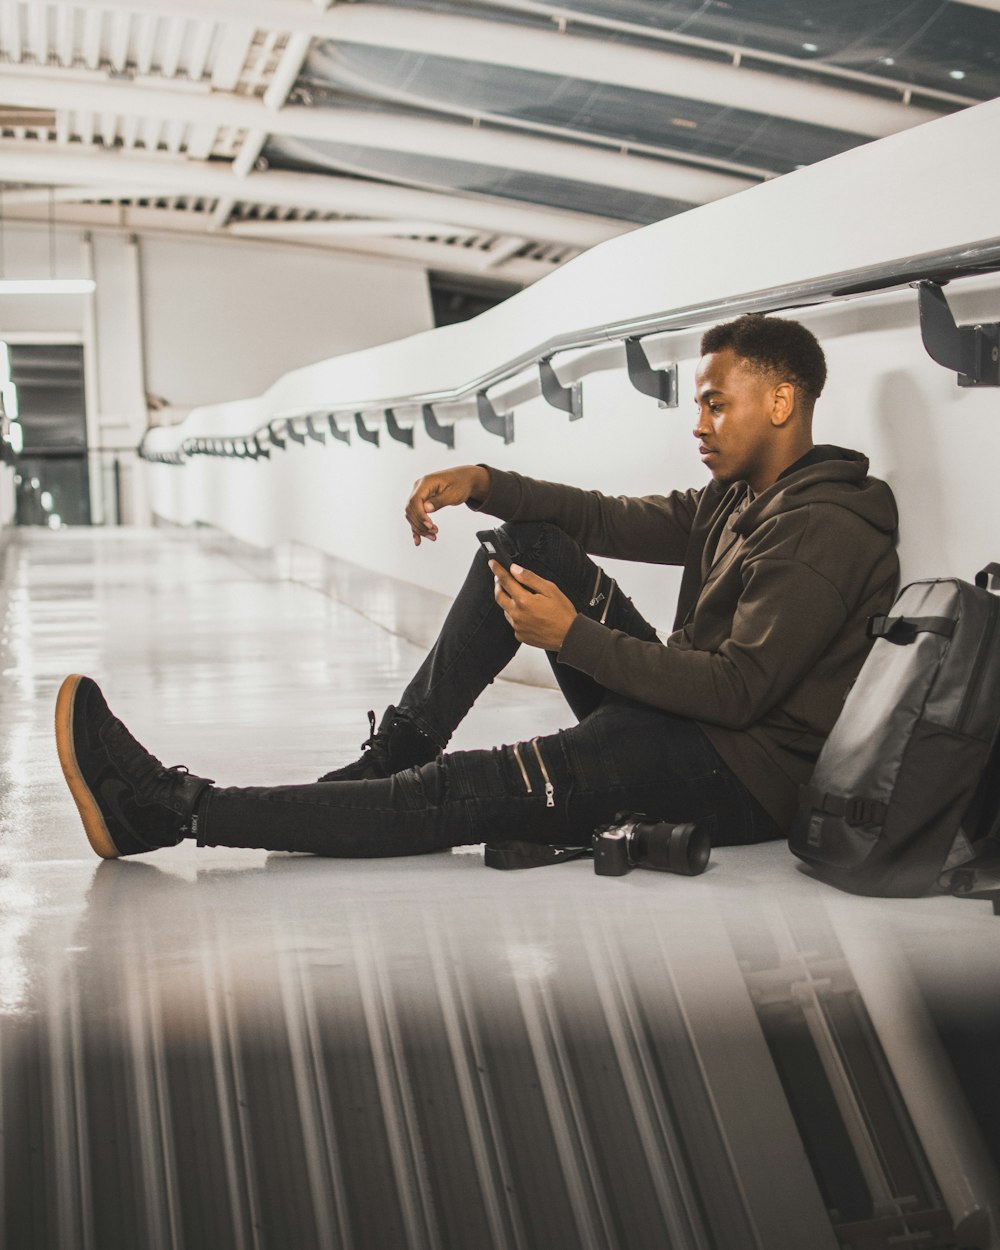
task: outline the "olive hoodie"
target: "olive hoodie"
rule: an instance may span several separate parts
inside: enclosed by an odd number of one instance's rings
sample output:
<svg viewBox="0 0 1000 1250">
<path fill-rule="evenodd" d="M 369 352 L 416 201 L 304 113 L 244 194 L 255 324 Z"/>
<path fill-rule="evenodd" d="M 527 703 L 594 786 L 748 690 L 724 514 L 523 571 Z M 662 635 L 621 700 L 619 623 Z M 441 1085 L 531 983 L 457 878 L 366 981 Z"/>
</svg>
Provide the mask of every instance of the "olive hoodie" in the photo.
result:
<svg viewBox="0 0 1000 1250">
<path fill-rule="evenodd" d="M 491 488 L 488 497 L 471 505 L 507 521 L 548 521 L 560 527 L 594 556 L 684 566 L 674 628 L 665 643 L 642 641 L 578 613 L 558 654 L 558 660 L 583 672 L 608 689 L 697 722 L 726 763 L 782 827 L 788 828 L 794 813 L 798 786 L 807 782 L 820 749 L 870 648 L 864 628 L 868 615 L 888 611 L 898 587 L 899 569 L 894 540 L 898 512 L 889 485 L 868 475 L 869 461 L 859 452 L 824 446 L 812 450 L 755 498 L 746 483 L 716 484 L 664 496 L 614 497 L 490 468 Z"/>
</svg>

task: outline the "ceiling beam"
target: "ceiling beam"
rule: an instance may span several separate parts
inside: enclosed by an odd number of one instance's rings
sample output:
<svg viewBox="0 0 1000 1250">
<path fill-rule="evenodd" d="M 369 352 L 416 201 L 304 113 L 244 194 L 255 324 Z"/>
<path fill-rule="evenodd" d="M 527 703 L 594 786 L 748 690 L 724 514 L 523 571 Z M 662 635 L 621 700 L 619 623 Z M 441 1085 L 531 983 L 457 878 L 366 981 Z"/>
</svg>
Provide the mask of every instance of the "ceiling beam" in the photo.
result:
<svg viewBox="0 0 1000 1250">
<path fill-rule="evenodd" d="M 238 221 L 228 227 L 226 233 L 237 236 L 241 235 L 268 236 L 289 239 L 312 239 L 358 237 L 396 237 L 419 236 L 463 237 L 470 238 L 483 232 L 470 227 L 461 227 L 441 222 L 380 219 L 347 219 L 349 220 Z"/>
<path fill-rule="evenodd" d="M 968 97 L 930 90 L 919 94 L 942 99 L 943 110 L 919 108 L 833 83 L 887 87 L 907 98 L 913 86 L 884 77 L 844 74 L 835 67 L 700 40 L 676 39 L 677 46 L 695 44 L 785 68 L 804 70 L 829 82 L 802 79 L 762 69 L 693 58 L 668 48 L 650 48 L 508 22 L 396 8 L 374 3 L 336 5 L 324 11 L 305 0 L 212 0 L 213 16 L 279 30 L 305 32 L 314 38 L 374 44 L 535 71 L 644 90 L 846 130 L 870 137 L 881 137 L 927 121 L 954 106 L 976 102 Z M 522 9 L 578 25 L 619 26 L 655 39 L 663 33 L 636 23 L 606 22 L 552 5 L 498 2 L 494 7 Z M 126 9 L 205 17 L 198 0 L 153 0 L 141 7 L 136 0 L 98 0 L 102 9 Z"/>
<path fill-rule="evenodd" d="M 289 93 L 302 68 L 312 42 L 309 34 L 295 33 L 290 37 L 263 97 L 264 106 L 272 111 L 280 110 L 286 103 Z M 248 131 L 233 165 L 234 172 L 240 177 L 245 177 L 255 165 L 266 143 L 268 133 L 261 128 Z"/>
<path fill-rule="evenodd" d="M 665 29 L 625 18 L 591 12 L 569 11 L 562 5 L 536 0 L 476 0 L 479 4 L 506 14 L 521 13 L 537 18 L 547 19 L 561 31 L 570 26 L 600 35 L 610 32 L 634 36 L 671 48 L 724 53 L 736 64 L 759 69 L 790 70 L 799 74 L 804 70 L 819 81 L 896 92 L 907 104 L 911 91 L 927 101 L 938 102 L 946 106 L 971 106 L 981 101 L 960 92 L 928 86 L 914 89 L 910 83 L 893 78 L 886 69 L 877 73 L 855 69 L 833 63 L 814 53 L 807 57 L 772 51 L 762 47 L 750 47 L 734 42 L 691 34 L 681 26 Z M 1000 8 L 1000 0 L 966 0 L 988 8 Z"/>
<path fill-rule="evenodd" d="M 913 107 L 832 86 L 740 66 L 693 58 L 681 53 L 519 25 L 366 3 L 339 6 L 326 17 L 336 41 L 357 43 L 572 78 L 784 118 L 879 138 L 938 117 L 941 111 Z"/>
<path fill-rule="evenodd" d="M 455 274 L 483 275 L 519 286 L 527 286 L 554 270 L 566 257 L 560 256 L 559 261 L 512 256 L 525 240 L 507 239 L 489 247 L 456 246 L 424 238 L 401 238 L 373 235 L 347 235 L 310 239 L 286 237 L 265 228 L 286 223 L 259 222 L 260 231 L 212 230 L 212 214 L 151 206 L 92 204 L 62 205 L 57 216 L 57 226 L 117 233 L 125 232 L 150 237 L 186 236 L 225 241 L 235 246 L 264 242 L 274 245 L 307 245 L 325 252 L 344 253 L 404 263 Z M 22 206 L 9 220 L 47 227 L 48 210 L 40 204 Z M 569 257 L 577 253 L 569 249 Z"/>
<path fill-rule="evenodd" d="M 487 198 L 471 198 L 329 175 L 317 175 L 275 171 L 254 172 L 244 179 L 237 178 L 225 164 L 194 162 L 168 155 L 69 149 L 46 145 L 4 141 L 0 143 L 0 163 L 6 181 L 45 185 L 103 185 L 109 198 L 117 194 L 116 187 L 146 186 L 150 195 L 191 195 L 280 207 L 287 206 L 353 215 L 392 218 L 404 217 L 453 222 L 457 225 L 587 247 L 629 231 L 632 225 L 600 217 Z"/>
<path fill-rule="evenodd" d="M 111 114 L 182 119 L 188 124 L 224 126 L 294 138 L 414 154 L 445 155 L 451 159 L 613 187 L 692 204 L 706 203 L 755 185 L 757 180 L 538 136 L 407 114 L 344 108 L 324 109 L 295 105 L 272 111 L 259 99 L 232 94 L 110 81 L 78 73 L 69 81 L 64 71 L 12 65 L 0 77 L 0 101 L 25 107 L 76 107 Z"/>
<path fill-rule="evenodd" d="M 14 208 L 53 203 L 64 204 L 115 199 L 142 199 L 157 194 L 156 188 L 140 185 L 118 185 L 112 190 L 105 184 L 93 185 L 36 187 L 3 190 L 3 207 L 5 211 Z"/>
</svg>

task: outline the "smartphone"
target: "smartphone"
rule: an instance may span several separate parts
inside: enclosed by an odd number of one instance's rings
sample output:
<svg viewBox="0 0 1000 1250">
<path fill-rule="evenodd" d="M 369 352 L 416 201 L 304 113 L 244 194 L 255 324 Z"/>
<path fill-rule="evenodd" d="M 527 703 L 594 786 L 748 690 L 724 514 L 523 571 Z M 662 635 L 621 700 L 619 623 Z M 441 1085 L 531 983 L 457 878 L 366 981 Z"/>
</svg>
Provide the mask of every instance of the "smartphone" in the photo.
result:
<svg viewBox="0 0 1000 1250">
<path fill-rule="evenodd" d="M 496 530 L 477 531 L 477 538 L 490 559 L 495 561 L 508 571 L 512 562 L 517 558 L 516 550 L 508 538 L 502 531 Z"/>
</svg>

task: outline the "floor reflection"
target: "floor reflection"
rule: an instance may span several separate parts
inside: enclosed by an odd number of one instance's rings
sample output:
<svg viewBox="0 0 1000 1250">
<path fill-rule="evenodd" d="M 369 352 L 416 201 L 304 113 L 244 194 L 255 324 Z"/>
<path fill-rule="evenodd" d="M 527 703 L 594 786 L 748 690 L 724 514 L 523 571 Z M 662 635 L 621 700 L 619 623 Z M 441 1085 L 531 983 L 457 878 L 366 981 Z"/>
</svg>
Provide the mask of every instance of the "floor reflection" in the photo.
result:
<svg viewBox="0 0 1000 1250">
<path fill-rule="evenodd" d="M 998 1001 L 995 982 L 966 983 L 957 998 L 921 954 L 888 944 L 886 930 L 830 905 L 705 899 L 699 923 L 645 891 L 622 910 L 585 900 L 479 899 L 471 906 L 371 889 L 371 875 L 303 857 L 270 856 L 261 867 L 201 870 L 190 879 L 145 861 L 100 864 L 60 972 L 44 982 L 31 1012 L 4 1023 L 1 1051 L 6 1244 L 11 1246 L 732 1247 L 988 1246 L 999 1192 L 996 1167 Z M 447 855 L 434 858 L 457 892 L 479 863 Z"/>
</svg>

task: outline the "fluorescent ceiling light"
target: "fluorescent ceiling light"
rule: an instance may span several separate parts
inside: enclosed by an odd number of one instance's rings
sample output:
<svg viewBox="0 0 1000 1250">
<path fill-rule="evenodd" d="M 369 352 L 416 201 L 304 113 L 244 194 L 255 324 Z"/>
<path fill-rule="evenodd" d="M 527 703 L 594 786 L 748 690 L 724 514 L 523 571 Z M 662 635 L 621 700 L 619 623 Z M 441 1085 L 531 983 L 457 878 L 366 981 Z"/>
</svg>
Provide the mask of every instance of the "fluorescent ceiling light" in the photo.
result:
<svg viewBox="0 0 1000 1250">
<path fill-rule="evenodd" d="M 95 290 L 95 282 L 91 279 L 0 279 L 0 295 L 89 294 Z"/>
</svg>

